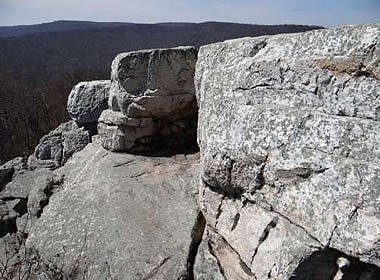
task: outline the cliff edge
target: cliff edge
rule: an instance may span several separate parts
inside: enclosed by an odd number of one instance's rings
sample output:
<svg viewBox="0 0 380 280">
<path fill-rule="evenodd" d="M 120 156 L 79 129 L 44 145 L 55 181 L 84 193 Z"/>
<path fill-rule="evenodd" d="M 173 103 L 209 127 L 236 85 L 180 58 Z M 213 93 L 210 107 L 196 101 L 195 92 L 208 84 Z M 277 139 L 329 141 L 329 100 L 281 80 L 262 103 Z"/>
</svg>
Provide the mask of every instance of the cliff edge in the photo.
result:
<svg viewBox="0 0 380 280">
<path fill-rule="evenodd" d="M 0 276 L 6 279 L 131 279 L 215 280 L 288 279 L 295 280 L 346 279 L 376 280 L 380 274 L 380 202 L 380 80 L 380 51 L 379 44 L 380 24 L 351 26 L 293 34 L 238 39 L 205 46 L 198 49 L 191 47 L 149 50 L 121 54 L 113 61 L 111 80 L 79 83 L 70 94 L 68 110 L 73 120 L 60 126 L 42 138 L 34 153 L 27 159 L 17 158 L 0 167 L 0 271 Z M 196 150 L 196 134 L 200 151 Z"/>
</svg>

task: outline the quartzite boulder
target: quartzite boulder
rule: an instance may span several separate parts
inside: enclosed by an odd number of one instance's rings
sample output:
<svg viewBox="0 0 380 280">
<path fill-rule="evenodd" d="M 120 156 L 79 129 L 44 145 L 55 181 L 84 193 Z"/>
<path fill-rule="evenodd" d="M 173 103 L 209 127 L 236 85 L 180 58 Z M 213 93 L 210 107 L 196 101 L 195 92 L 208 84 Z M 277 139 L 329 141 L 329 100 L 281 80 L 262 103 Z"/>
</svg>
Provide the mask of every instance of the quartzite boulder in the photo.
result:
<svg viewBox="0 0 380 280">
<path fill-rule="evenodd" d="M 110 85 L 110 80 L 101 80 L 99 81 L 81 82 L 74 86 L 68 98 L 67 105 L 67 110 L 70 116 L 78 125 L 83 126 L 88 129 L 93 133 L 95 133 L 99 117 L 103 110 L 108 109 L 108 100 Z"/>
<path fill-rule="evenodd" d="M 104 147 L 112 151 L 143 152 L 165 147 L 176 148 L 196 143 L 197 108 L 193 81 L 197 54 L 197 49 L 193 47 L 179 47 L 170 49 L 154 49 L 120 54 L 114 60 L 112 64 L 111 83 L 109 101 L 110 110 L 104 111 L 99 120 L 98 130 Z"/>
<path fill-rule="evenodd" d="M 195 255 L 203 233 L 204 221 L 197 204 L 198 162 L 198 155 L 178 155 L 172 158 L 135 156 L 128 154 L 112 153 L 102 148 L 96 140 L 74 156 L 61 168 L 54 171 L 59 175 L 63 175 L 65 179 L 57 193 L 50 197 L 49 204 L 44 208 L 40 217 L 32 224 L 26 246 L 38 250 L 41 257 L 62 268 L 66 275 L 70 275 L 74 266 L 78 264 L 78 275 L 69 279 L 77 279 L 122 279 L 126 280 L 145 279 L 191 279 Z"/>
<path fill-rule="evenodd" d="M 195 80 L 199 109 L 198 140 L 201 151 L 201 174 L 200 203 L 207 222 L 210 250 L 225 271 L 230 271 L 229 260 L 238 258 L 240 265 L 234 268 L 239 270 L 225 275 L 226 279 L 342 279 L 376 279 L 380 273 L 380 237 L 379 233 L 380 215 L 380 63 L 380 25 L 358 25 L 296 34 L 237 39 L 201 47 L 199 52 Z"/>
</svg>

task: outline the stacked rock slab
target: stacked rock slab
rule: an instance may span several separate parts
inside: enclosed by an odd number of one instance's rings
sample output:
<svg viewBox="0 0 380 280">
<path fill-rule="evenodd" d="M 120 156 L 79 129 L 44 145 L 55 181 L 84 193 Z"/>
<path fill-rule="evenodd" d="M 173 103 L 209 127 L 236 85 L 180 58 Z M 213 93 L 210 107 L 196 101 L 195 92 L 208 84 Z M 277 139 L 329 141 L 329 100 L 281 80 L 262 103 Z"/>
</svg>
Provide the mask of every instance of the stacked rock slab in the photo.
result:
<svg viewBox="0 0 380 280">
<path fill-rule="evenodd" d="M 98 131 L 104 147 L 112 151 L 144 152 L 153 150 L 158 147 L 179 148 L 196 142 L 197 107 L 193 80 L 198 50 L 193 47 L 177 47 L 179 48 L 147 50 L 120 54 L 114 60 L 112 64 L 111 83 L 109 102 L 109 110 L 105 110 L 99 118 Z"/>
<path fill-rule="evenodd" d="M 201 173 L 200 204 L 206 219 L 210 251 L 218 260 L 228 279 L 378 279 L 380 260 L 380 202 L 380 45 L 379 41 L 380 25 L 360 25 L 295 34 L 233 40 L 201 47 L 199 52 L 195 80 L 199 109 L 198 140 L 201 151 Z M 235 268 L 228 265 L 235 262 L 241 264 Z"/>
</svg>

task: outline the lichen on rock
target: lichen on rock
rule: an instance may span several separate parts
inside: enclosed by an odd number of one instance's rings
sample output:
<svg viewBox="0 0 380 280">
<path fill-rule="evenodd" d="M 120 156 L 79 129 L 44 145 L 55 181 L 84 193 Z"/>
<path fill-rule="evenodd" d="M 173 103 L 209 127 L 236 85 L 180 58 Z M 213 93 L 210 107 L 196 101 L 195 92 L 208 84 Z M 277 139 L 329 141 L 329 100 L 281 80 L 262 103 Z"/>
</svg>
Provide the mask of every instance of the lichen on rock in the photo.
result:
<svg viewBox="0 0 380 280">
<path fill-rule="evenodd" d="M 199 107 L 198 141 L 201 153 L 201 173 L 200 204 L 211 232 L 210 239 L 223 239 L 234 251 L 217 257 L 221 260 L 238 254 L 247 269 L 258 279 L 325 279 L 326 274 L 332 279 L 338 271 L 336 261 L 341 256 L 355 261 L 340 270 L 354 273 L 373 279 L 378 276 L 380 263 L 379 246 L 380 148 L 380 117 L 379 44 L 380 25 L 351 26 L 293 34 L 237 39 L 201 47 L 198 56 L 195 78 L 196 93 Z M 307 269 L 303 267 L 307 260 L 319 252 L 334 259 L 318 274 L 318 256 Z"/>
</svg>

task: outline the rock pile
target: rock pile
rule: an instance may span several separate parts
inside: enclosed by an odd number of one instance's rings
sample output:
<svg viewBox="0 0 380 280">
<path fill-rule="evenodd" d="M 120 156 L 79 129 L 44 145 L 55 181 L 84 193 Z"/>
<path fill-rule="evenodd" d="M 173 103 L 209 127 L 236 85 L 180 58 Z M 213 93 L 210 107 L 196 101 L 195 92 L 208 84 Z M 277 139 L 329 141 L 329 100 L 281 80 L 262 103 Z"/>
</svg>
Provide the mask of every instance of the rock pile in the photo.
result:
<svg viewBox="0 0 380 280">
<path fill-rule="evenodd" d="M 195 144 L 196 140 L 197 108 L 193 80 L 198 50 L 193 47 L 179 47 L 171 49 L 161 49 L 140 51 L 121 54 L 116 57 L 112 64 L 111 83 L 109 101 L 109 109 L 103 112 L 99 120 L 98 130 L 104 147 L 112 151 L 145 152 L 154 150 L 158 147 L 174 149 Z"/>
<path fill-rule="evenodd" d="M 210 249 L 221 265 L 227 279 L 342 279 L 364 279 L 377 279 L 380 271 L 379 215 L 380 179 L 380 83 L 379 79 L 380 63 L 380 25 L 362 25 L 295 34 L 233 40 L 202 47 L 199 51 L 195 81 L 199 107 L 199 122 L 198 139 L 201 151 L 201 174 L 200 203 L 207 222 Z"/>
</svg>

